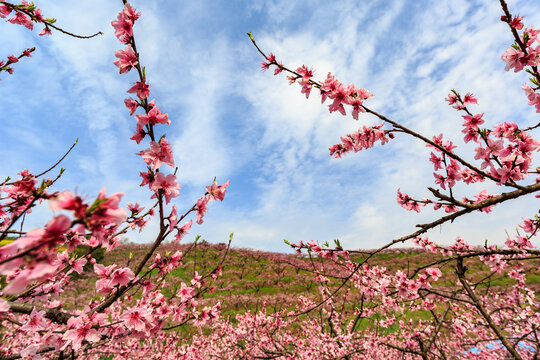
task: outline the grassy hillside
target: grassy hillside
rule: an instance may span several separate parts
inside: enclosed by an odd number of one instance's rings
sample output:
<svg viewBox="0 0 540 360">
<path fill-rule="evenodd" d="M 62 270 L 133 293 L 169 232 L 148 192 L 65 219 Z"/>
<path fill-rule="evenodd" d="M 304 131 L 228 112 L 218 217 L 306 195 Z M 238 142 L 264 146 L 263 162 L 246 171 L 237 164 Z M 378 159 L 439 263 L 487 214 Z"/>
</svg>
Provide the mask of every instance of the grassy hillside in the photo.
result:
<svg viewBox="0 0 540 360">
<path fill-rule="evenodd" d="M 224 314 L 232 314 L 260 308 L 263 303 L 272 311 L 288 306 L 300 295 L 307 296 L 317 296 L 318 288 L 313 271 L 314 266 L 329 277 L 331 284 L 339 284 L 346 273 L 343 268 L 334 264 L 333 260 L 286 254 L 245 249 L 231 248 L 223 264 L 223 275 L 216 280 L 212 290 L 201 295 L 200 304 L 222 302 Z M 183 266 L 173 271 L 167 278 L 164 292 L 166 296 L 176 293 L 182 282 L 189 283 L 195 271 L 203 275 L 212 271 L 223 259 L 226 249 L 226 244 L 211 244 L 203 241 L 202 243 L 176 245 L 168 244 L 160 246 L 158 253 L 164 254 L 168 252 L 182 251 L 184 255 Z M 420 249 L 400 249 L 378 254 L 369 260 L 370 266 L 382 266 L 393 272 L 400 270 L 409 273 L 414 269 L 440 260 L 441 256 L 425 252 Z M 85 306 L 92 297 L 96 296 L 95 287 L 96 275 L 91 271 L 87 271 L 75 279 L 60 296 L 69 299 L 68 303 L 75 307 Z M 477 260 L 466 260 L 469 273 L 473 280 L 487 279 L 482 286 L 486 288 L 508 287 L 515 283 L 514 279 L 490 271 L 488 267 Z M 147 251 L 148 245 L 132 245 L 120 246 L 111 252 L 103 254 L 103 258 L 100 262 L 106 265 L 115 263 L 123 266 L 136 263 Z M 527 283 L 536 293 L 540 295 L 540 258 L 527 263 Z M 443 275 L 435 285 L 441 287 L 453 285 L 455 271 L 451 264 L 446 264 L 440 267 Z M 360 262 L 365 256 L 358 254 L 351 257 L 354 262 Z"/>
</svg>

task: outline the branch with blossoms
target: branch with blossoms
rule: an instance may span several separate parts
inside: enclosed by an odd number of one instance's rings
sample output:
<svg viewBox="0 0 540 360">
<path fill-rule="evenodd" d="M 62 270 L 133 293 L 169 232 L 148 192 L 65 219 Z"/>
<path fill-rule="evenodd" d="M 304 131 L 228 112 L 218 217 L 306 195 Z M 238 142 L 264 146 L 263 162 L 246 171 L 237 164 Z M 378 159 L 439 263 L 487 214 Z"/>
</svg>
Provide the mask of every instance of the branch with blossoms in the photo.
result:
<svg viewBox="0 0 540 360">
<path fill-rule="evenodd" d="M 22 0 L 20 4 L 15 4 L 5 1 L 0 1 L 0 18 L 5 18 L 14 13 L 13 17 L 6 20 L 7 22 L 24 26 L 30 30 L 33 30 L 33 23 L 45 25 L 43 29 L 38 36 L 49 35 L 52 33 L 51 28 L 72 37 L 83 39 L 88 39 L 104 34 L 100 32 L 87 36 L 83 35 L 77 35 L 55 25 L 57 19 L 51 18 L 44 18 L 40 8 L 38 8 L 32 3 Z"/>
<path fill-rule="evenodd" d="M 436 264 L 410 275 L 401 270 L 394 273 L 386 268 L 366 263 L 350 282 L 354 285 L 343 293 L 343 297 L 330 296 L 330 284 L 320 272 L 317 276 L 321 296 L 328 300 L 314 311 L 318 303 L 299 299 L 294 312 L 289 309 L 272 314 L 265 312 L 248 314 L 236 317 L 238 323 L 218 322 L 215 326 L 218 335 L 195 339 L 195 341 L 206 341 L 205 355 L 230 359 L 250 355 L 261 357 L 273 355 L 277 358 L 290 356 L 301 358 L 303 353 L 320 358 L 330 355 L 358 353 L 360 358 L 384 359 L 389 358 L 401 358 L 402 353 L 412 354 L 425 359 L 446 358 L 465 353 L 474 346 L 485 358 L 502 359 L 507 354 L 517 355 L 518 359 L 531 359 L 539 344 L 534 338 L 538 330 L 538 308 L 534 293 L 526 288 L 524 267 L 498 271 L 501 275 L 506 274 L 517 281 L 510 291 L 498 292 L 488 289 L 484 291 L 485 278 L 467 279 L 471 294 L 458 287 L 436 285 L 436 281 L 448 283 L 452 281 L 444 267 L 440 269 Z M 466 273 L 468 266 L 477 267 L 477 259 L 473 260 L 473 249 L 461 240 L 450 248 L 459 255 L 452 260 L 459 259 L 455 269 Z M 342 264 L 345 272 L 353 270 L 357 259 L 332 258 L 323 247 L 310 241 L 311 254 Z M 488 255 L 498 255 L 484 250 L 484 261 L 492 266 L 500 266 Z M 418 311 L 424 319 L 426 311 L 432 319 L 412 321 Z M 507 250 L 507 254 L 522 257 L 523 253 Z M 469 257 L 472 261 L 460 268 L 459 260 L 463 266 Z M 389 330 L 398 325 L 399 332 Z M 305 346 L 302 339 L 311 339 Z M 295 333 L 299 326 L 302 330 L 301 334 Z M 494 337 L 494 328 L 499 334 Z M 297 316 L 301 311 L 305 316 Z"/>
<path fill-rule="evenodd" d="M 454 108 L 465 113 L 463 127 L 464 141 L 477 143 L 475 159 L 482 162 L 476 166 L 454 152 L 456 146 L 452 141 L 444 140 L 442 134 L 429 138 L 366 107 L 364 102 L 374 95 L 352 84 L 345 86 L 330 73 L 324 81 L 315 81 L 313 70 L 304 65 L 293 70 L 285 66 L 272 54 L 266 55 L 256 43 L 252 34 L 248 33 L 253 44 L 265 60 L 262 64 L 262 70 L 274 68 L 274 76 L 286 71 L 289 84 L 299 83 L 302 93 L 309 97 L 313 88 L 318 89 L 323 103 L 330 98 L 329 112 L 338 112 L 344 115 L 351 109 L 353 118 L 358 120 L 360 113 L 372 114 L 384 122 L 375 126 L 364 126 L 356 132 L 342 137 L 340 143 L 329 147 L 330 155 L 338 158 L 348 152 L 356 152 L 373 147 L 376 142 L 384 144 L 395 138 L 395 134 L 404 133 L 423 141 L 427 146 L 434 149 L 429 160 L 433 163 L 435 183 L 441 190 L 429 187 L 433 199 L 416 199 L 398 190 L 398 203 L 407 210 L 420 212 L 422 207 L 433 204 L 434 210 L 443 209 L 448 214 L 429 223 L 417 225 L 418 231 L 391 241 L 354 262 L 349 259 L 350 255 L 337 244 L 336 248 L 322 247 L 314 242 L 294 244 L 288 243 L 298 251 L 307 250 L 310 257 L 314 255 L 342 263 L 346 276 L 333 277 L 342 280 L 334 289 L 327 288 L 321 300 L 283 316 L 295 319 L 317 309 L 332 308 L 332 299 L 341 294 L 350 281 L 363 294 L 362 305 L 368 297 L 381 296 L 381 300 L 373 308 L 379 314 L 389 309 L 383 304 L 392 304 L 404 315 L 407 309 L 422 309 L 431 311 L 433 318 L 422 335 L 422 325 L 399 323 L 403 340 L 383 341 L 378 343 L 402 353 L 416 355 L 423 358 L 446 357 L 460 352 L 444 349 L 449 340 L 436 344 L 448 332 L 456 331 L 455 324 L 445 319 L 448 312 L 466 314 L 470 321 L 474 318 L 480 328 L 474 330 L 466 329 L 463 334 L 476 334 L 484 345 L 497 338 L 503 351 L 516 359 L 525 358 L 539 349 L 538 337 L 532 338 L 538 328 L 537 318 L 531 319 L 519 324 L 513 320 L 522 309 L 520 304 L 503 314 L 485 299 L 507 303 L 512 297 L 489 292 L 481 299 L 475 293 L 474 288 L 490 282 L 494 274 L 501 273 L 514 261 L 517 267 L 506 274 L 518 281 L 512 293 L 518 304 L 528 301 L 531 305 L 529 316 L 539 308 L 534 296 L 525 286 L 523 269 L 524 263 L 539 257 L 530 239 L 538 233 L 538 219 L 525 218 L 520 226 L 526 235 L 509 236 L 505 247 L 487 246 L 483 249 L 475 249 L 460 237 L 450 247 L 442 247 L 420 235 L 437 226 L 474 211 L 490 213 L 495 205 L 530 194 L 540 197 L 539 167 L 533 167 L 533 158 L 540 145 L 529 133 L 540 126 L 536 124 L 523 128 L 512 122 L 505 122 L 490 129 L 482 128 L 484 113 L 472 113 L 468 107 L 479 104 L 477 99 L 471 92 L 463 96 L 453 89 L 446 99 Z M 519 35 L 518 31 L 523 30 L 522 17 L 511 17 L 505 2 L 500 0 L 505 14 L 501 19 L 509 24 L 517 43 L 501 57 L 507 63 L 506 70 L 513 69 L 517 72 L 525 69 L 534 76 L 530 80 L 535 87 L 523 85 L 530 104 L 540 113 L 540 98 L 536 92 L 540 87 L 537 66 L 540 62 L 539 31 L 531 27 Z M 368 265 L 376 254 L 410 239 L 427 251 L 443 255 L 442 260 L 415 269 L 408 275 L 399 271 L 393 276 L 380 269 L 364 278 L 374 270 Z M 514 190 L 500 194 L 488 194 L 485 190 L 471 197 L 457 197 L 453 188 L 460 181 L 466 184 L 488 181 Z M 448 291 L 433 291 L 426 281 L 432 276 L 435 281 L 441 276 L 437 266 L 444 266 L 455 262 L 455 270 L 462 287 Z M 464 257 L 479 260 L 491 269 L 491 274 L 470 285 L 465 277 Z M 452 306 L 443 313 L 436 314 L 436 301 L 453 301 Z M 524 186 L 521 182 L 530 179 L 530 174 L 537 177 Z M 529 351 L 521 341 L 526 341 L 534 350 Z M 325 276 L 313 265 L 317 277 Z M 465 343 L 453 342 L 464 350 Z M 384 327 L 396 322 L 387 320 Z"/>
<path fill-rule="evenodd" d="M 8 56 L 7 61 L 3 60 L 0 61 L 0 72 L 2 71 L 6 71 L 10 74 L 13 74 L 13 68 L 9 65 L 11 65 L 18 62 L 21 58 L 26 57 L 31 57 L 31 53 L 36 50 L 34 46 L 33 48 L 29 48 L 24 50 L 21 55 L 17 56 L 11 55 Z"/>
<path fill-rule="evenodd" d="M 529 173 L 539 173 L 531 170 L 533 154 L 539 147 L 540 143 L 532 138 L 525 130 L 519 129 L 515 123 L 506 123 L 496 126 L 494 130 L 480 129 L 479 125 L 483 124 L 482 114 L 473 115 L 466 106 L 479 103 L 470 92 L 463 99 L 454 89 L 446 100 L 457 109 L 466 112 L 464 125 L 465 142 L 473 141 L 478 143 L 483 142 L 486 147 L 476 147 L 476 160 L 483 160 L 480 169 L 454 153 L 455 145 L 450 141 L 442 142 L 442 134 L 429 139 L 382 115 L 366 107 L 363 102 L 373 96 L 367 90 L 358 88 L 352 84 L 345 86 L 329 73 L 325 82 L 313 81 L 313 71 L 304 65 L 295 71 L 291 70 L 276 60 L 274 54 L 266 55 L 255 42 L 253 35 L 249 33 L 250 39 L 259 52 L 264 56 L 266 61 L 262 63 L 263 70 L 275 67 L 275 76 L 283 71 L 293 74 L 288 77 L 290 84 L 297 82 L 301 85 L 303 92 L 308 98 L 313 87 L 318 88 L 323 104 L 327 98 L 334 101 L 328 106 L 331 113 L 335 111 L 346 114 L 345 106 L 351 106 L 353 118 L 357 119 L 360 112 L 371 113 L 385 122 L 376 126 L 366 127 L 353 134 L 342 137 L 342 143 L 330 147 L 330 154 L 337 158 L 351 150 L 358 151 L 371 148 L 377 140 L 383 145 L 393 138 L 385 136 L 393 131 L 407 133 L 425 142 L 427 146 L 435 149 L 441 157 L 432 152 L 430 160 L 434 165 L 435 171 L 444 169 L 444 174 L 434 173 L 435 183 L 443 189 L 449 191 L 449 197 L 439 191 L 429 188 L 438 200 L 423 199 L 416 200 L 398 190 L 398 201 L 405 209 L 419 212 L 421 207 L 433 203 L 435 211 L 442 208 L 445 212 L 456 214 L 444 217 L 431 223 L 418 225 L 421 230 L 391 242 L 393 244 L 413 238 L 433 227 L 474 210 L 489 212 L 495 204 L 540 190 L 538 183 L 523 186 L 515 183 L 526 178 Z M 477 200 L 471 200 L 466 197 L 461 201 L 455 199 L 452 189 L 458 180 L 468 184 L 486 180 L 491 180 L 497 184 L 516 188 L 516 191 L 499 195 L 491 195 L 483 191 L 475 196 Z M 392 124 L 393 129 L 382 131 L 381 127 L 386 123 Z M 527 40 L 537 40 L 536 35 L 526 35 Z M 536 55 L 529 65 L 539 61 Z"/>
<path fill-rule="evenodd" d="M 46 190 L 57 180 L 47 180 L 38 187 L 36 177 L 27 171 L 21 173 L 22 178 L 11 183 L 4 181 L 2 191 L 7 194 L 0 208 L 2 239 L 6 237 L 11 228 L 39 201 L 48 200 L 51 210 L 71 212 L 72 217 L 63 214 L 57 215 L 43 228 L 21 233 L 22 237 L 0 247 L 0 274 L 3 280 L 0 296 L 0 320 L 7 319 L 3 324 L 8 341 L 0 347 L 0 356 L 11 358 L 63 356 L 68 351 L 73 359 L 79 354 L 113 353 L 111 339 L 127 343 L 148 334 L 174 329 L 189 322 L 201 326 L 215 319 L 219 313 L 221 305 L 199 309 L 197 299 L 211 289 L 211 284 L 221 273 L 221 264 L 207 274 L 195 274 L 189 286 L 183 284 L 178 292 L 167 299 L 161 292 L 167 274 L 182 265 L 182 253 L 160 255 L 155 253 L 170 234 L 174 236 L 173 243 L 178 243 L 191 227 L 194 220 L 184 221 L 194 212 L 197 224 L 202 224 L 209 203 L 215 200 L 223 201 L 229 181 L 221 185 L 214 181 L 192 207 L 179 216 L 175 204 L 169 214 L 165 207 L 179 194 L 180 185 L 176 181 L 176 168 L 173 174 L 165 174 L 162 165 L 174 166 L 172 151 L 165 137 L 157 135 L 157 125 L 170 125 L 169 115 L 160 111 L 155 100 L 149 101 L 150 92 L 145 70 L 140 64 L 132 27 L 141 15 L 125 1 L 125 6 L 112 25 L 119 40 L 126 45 L 126 49 L 117 51 L 114 63 L 123 75 L 134 68 L 138 74 L 138 80 L 128 91 L 137 97 L 124 100 L 131 116 L 140 108 L 143 112 L 134 116 L 137 121 L 135 135 L 131 138 L 139 144 L 147 138 L 150 147 L 137 153 L 147 165 L 147 171 L 140 173 L 142 180 L 141 186 L 148 186 L 156 203 L 146 211 L 138 204 L 128 204 L 129 214 L 119 206 L 123 193 L 107 194 L 104 188 L 93 202 L 67 191 L 49 194 Z M 106 266 L 97 262 L 92 254 L 98 249 L 112 250 L 120 243 L 121 237 L 129 228 L 142 230 L 153 215 L 158 215 L 159 231 L 147 253 L 135 265 L 122 267 L 117 264 Z M 98 295 L 81 310 L 68 310 L 54 298 L 69 284 L 74 273 L 80 274 L 87 263 L 91 264 L 98 277 L 95 285 Z M 0 7 L 2 18 L 14 11 L 15 15 L 9 22 L 24 25 L 30 29 L 33 21 L 45 23 L 45 34 L 54 21 L 41 18 L 41 11 L 32 4 L 13 5 L 2 1 Z M 89 249 L 76 255 L 71 254 L 82 245 Z M 153 347 L 154 339 L 149 338 L 146 347 Z M 159 276 L 156 283 L 152 275 L 157 271 Z M 58 163 L 39 175 L 49 172 Z"/>
<path fill-rule="evenodd" d="M 56 19 L 52 18 L 44 18 L 40 8 L 36 8 L 34 4 L 23 0 L 20 4 L 15 4 L 5 1 L 0 0 L 0 18 L 8 18 L 6 21 L 13 24 L 21 25 L 32 31 L 34 23 L 44 25 L 44 29 L 40 32 L 40 36 L 52 34 L 51 28 L 72 37 L 83 39 L 88 39 L 103 34 L 100 32 L 87 36 L 78 35 L 65 30 L 55 25 Z M 8 56 L 8 61 L 0 60 L 0 72 L 6 71 L 10 74 L 13 74 L 14 69 L 10 65 L 17 63 L 22 57 L 30 57 L 32 52 L 36 50 L 34 46 L 33 48 L 24 50 L 21 55 L 17 57 L 13 55 Z M 12 18 L 8 16 L 13 15 Z"/>
</svg>

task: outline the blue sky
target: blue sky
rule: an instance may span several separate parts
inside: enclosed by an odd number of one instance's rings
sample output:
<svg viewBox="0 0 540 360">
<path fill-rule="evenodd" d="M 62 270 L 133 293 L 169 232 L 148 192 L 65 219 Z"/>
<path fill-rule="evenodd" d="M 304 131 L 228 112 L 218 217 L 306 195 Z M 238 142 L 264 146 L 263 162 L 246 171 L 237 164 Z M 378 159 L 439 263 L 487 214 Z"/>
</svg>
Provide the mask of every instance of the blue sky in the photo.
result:
<svg viewBox="0 0 540 360">
<path fill-rule="evenodd" d="M 538 116 L 528 104 L 519 86 L 526 81 L 525 75 L 505 72 L 500 56 L 512 41 L 507 26 L 499 21 L 501 11 L 497 2 L 463 1 L 339 1 L 273 1 L 263 1 L 139 1 L 131 3 L 143 14 L 134 29 L 142 63 L 146 66 L 151 92 L 161 110 L 168 113 L 172 123 L 166 130 L 168 141 L 173 144 L 182 194 L 175 202 L 180 210 L 190 207 L 216 175 L 219 183 L 232 180 L 224 203 L 212 203 L 202 226 L 194 226 L 186 241 L 191 241 L 197 233 L 210 242 L 226 242 L 229 232 L 235 232 L 234 246 L 268 250 L 287 251 L 282 239 L 327 241 L 338 237 L 347 248 L 373 248 L 413 231 L 415 226 L 441 214 L 427 210 L 420 214 L 405 212 L 396 202 L 397 188 L 418 198 L 430 195 L 425 187 L 434 185 L 428 149 L 404 135 L 382 147 L 336 159 L 329 157 L 327 147 L 338 142 L 340 136 L 377 121 L 365 115 L 358 121 L 328 112 L 314 91 L 307 101 L 297 85 L 290 86 L 285 78 L 260 71 L 261 58 L 245 34 L 251 30 L 262 48 L 293 69 L 303 64 L 315 67 L 317 79 L 324 79 L 330 70 L 339 80 L 369 89 L 375 96 L 366 105 L 428 136 L 443 133 L 453 140 L 468 160 L 473 149 L 461 142 L 461 116 L 443 101 L 451 88 L 476 94 L 489 126 L 508 119 L 521 124 L 537 123 Z M 103 30 L 104 36 L 89 40 L 72 39 L 58 33 L 44 39 L 20 26 L 0 23 L 2 57 L 36 45 L 33 57 L 16 64 L 14 75 L 1 74 L 2 122 L 2 178 L 27 168 L 36 173 L 53 164 L 77 137 L 80 142 L 63 165 L 68 170 L 56 186 L 93 198 L 104 185 L 108 192 L 125 192 L 125 200 L 150 205 L 149 192 L 138 186 L 145 163 L 134 154 L 144 148 L 129 140 L 136 126 L 122 103 L 136 74 L 120 75 L 113 63 L 114 51 L 123 47 L 114 36 L 110 24 L 122 6 L 119 0 L 76 1 L 61 0 L 36 2 L 46 16 L 58 18 L 57 25 L 83 35 Z M 429 232 L 432 240 L 447 244 L 460 234 L 470 243 L 503 243 L 506 229 L 512 233 L 522 217 L 533 215 L 539 201 L 531 197 L 499 206 L 491 215 L 476 214 Z M 524 16 L 526 25 L 540 25 L 540 3 L 528 1 L 511 1 L 510 10 Z M 46 206 L 36 209 L 26 222 L 27 230 L 44 224 L 51 215 Z M 127 234 L 131 241 L 149 242 L 157 226 L 154 222 L 144 232 Z M 485 186 L 457 187 L 461 194 L 471 196 Z M 488 191 L 501 192 L 500 188 L 489 186 Z"/>
</svg>

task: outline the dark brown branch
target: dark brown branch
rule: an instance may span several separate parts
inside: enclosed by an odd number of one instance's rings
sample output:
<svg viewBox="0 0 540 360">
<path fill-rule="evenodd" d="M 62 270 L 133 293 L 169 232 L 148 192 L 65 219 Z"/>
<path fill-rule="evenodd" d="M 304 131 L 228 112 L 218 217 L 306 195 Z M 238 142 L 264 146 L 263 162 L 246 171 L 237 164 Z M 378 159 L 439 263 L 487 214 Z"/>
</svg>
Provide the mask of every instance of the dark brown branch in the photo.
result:
<svg viewBox="0 0 540 360">
<path fill-rule="evenodd" d="M 465 273 L 467 269 L 463 264 L 463 260 L 460 256 L 457 260 L 457 267 L 456 272 L 463 288 L 471 299 L 477 309 L 498 338 L 515 360 L 521 360 L 521 357 L 514 347 L 513 347 L 494 321 L 484 308 L 472 289 L 469 285 L 465 277 Z"/>
</svg>

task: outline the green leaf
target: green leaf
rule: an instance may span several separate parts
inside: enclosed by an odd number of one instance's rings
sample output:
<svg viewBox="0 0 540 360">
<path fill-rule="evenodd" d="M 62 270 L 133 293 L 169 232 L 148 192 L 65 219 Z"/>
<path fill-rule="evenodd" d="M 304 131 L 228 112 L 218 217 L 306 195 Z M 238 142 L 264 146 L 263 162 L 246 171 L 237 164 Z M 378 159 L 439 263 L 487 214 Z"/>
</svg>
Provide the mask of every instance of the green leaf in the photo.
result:
<svg viewBox="0 0 540 360">
<path fill-rule="evenodd" d="M 106 197 L 105 199 L 96 199 L 94 203 L 88 208 L 86 212 L 87 214 L 91 214 L 93 212 L 102 204 L 106 201 L 107 201 Z"/>
</svg>

